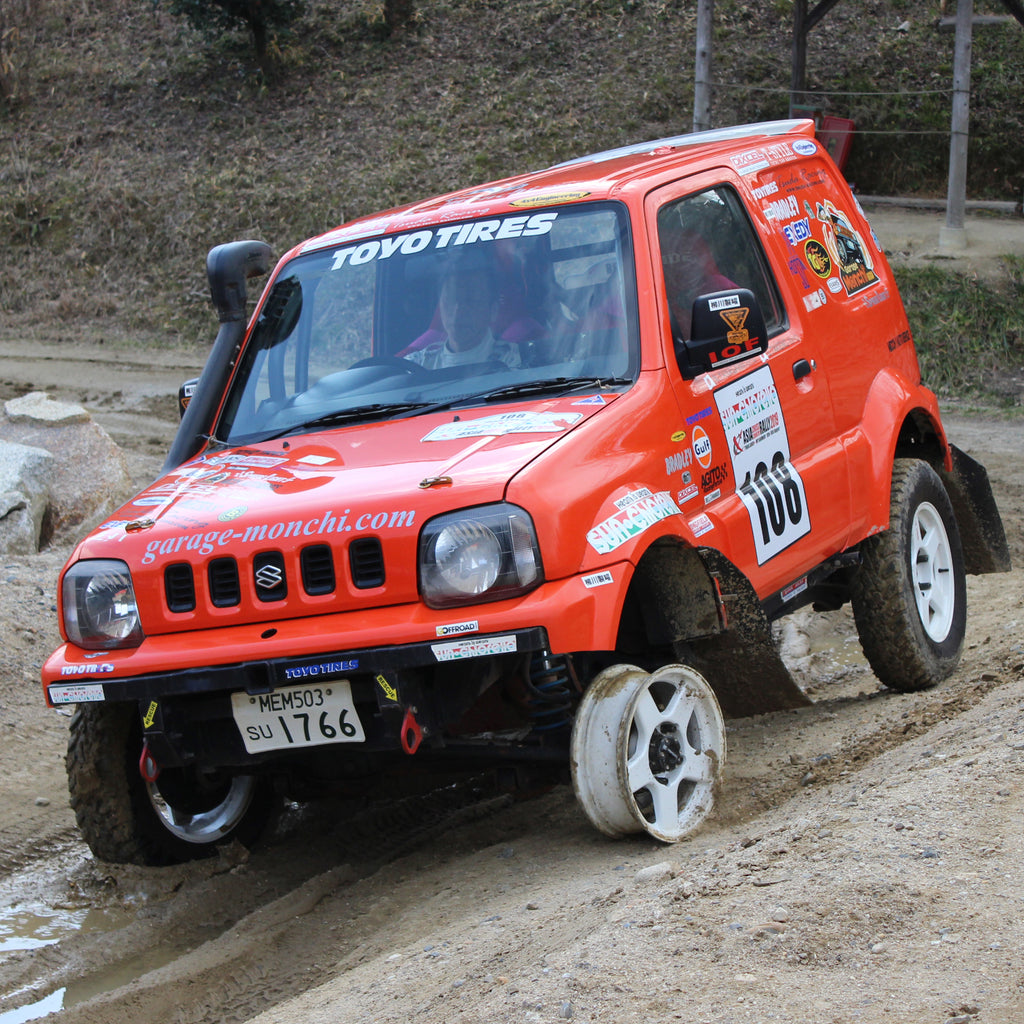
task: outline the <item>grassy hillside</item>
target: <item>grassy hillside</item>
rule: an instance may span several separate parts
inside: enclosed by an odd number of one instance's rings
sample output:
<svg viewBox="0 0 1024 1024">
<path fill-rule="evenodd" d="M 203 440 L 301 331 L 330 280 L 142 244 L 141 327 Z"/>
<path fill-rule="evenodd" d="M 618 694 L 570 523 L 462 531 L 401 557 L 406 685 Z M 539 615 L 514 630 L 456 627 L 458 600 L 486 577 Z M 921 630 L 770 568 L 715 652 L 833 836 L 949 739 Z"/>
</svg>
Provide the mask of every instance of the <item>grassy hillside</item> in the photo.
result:
<svg viewBox="0 0 1024 1024">
<path fill-rule="evenodd" d="M 25 0 L 4 5 L 23 22 L 10 52 L 18 96 L 0 110 L 0 337 L 135 337 L 191 344 L 212 334 L 202 262 L 211 245 L 237 237 L 263 237 L 278 250 L 348 218 L 436 192 L 533 168 L 596 149 L 688 131 L 692 116 L 694 0 L 418 0 L 419 23 L 397 39 L 381 35 L 372 0 L 310 0 L 307 17 L 282 48 L 283 78 L 272 90 L 262 86 L 244 40 L 226 38 L 212 46 L 144 0 Z M 809 47 L 809 86 L 844 92 L 950 89 L 953 36 L 936 30 L 937 0 L 845 0 L 814 30 Z M 823 104 L 874 134 L 859 134 L 847 170 L 862 192 L 942 195 L 945 187 L 949 95 L 945 92 L 911 96 L 834 96 Z M 716 6 L 714 123 L 724 124 L 787 116 L 791 7 L 788 0 L 720 0 Z M 979 31 L 974 68 L 976 138 L 970 168 L 971 195 L 1019 199 L 1024 186 L 1020 81 L 1024 80 L 1023 31 L 1016 25 Z"/>
</svg>

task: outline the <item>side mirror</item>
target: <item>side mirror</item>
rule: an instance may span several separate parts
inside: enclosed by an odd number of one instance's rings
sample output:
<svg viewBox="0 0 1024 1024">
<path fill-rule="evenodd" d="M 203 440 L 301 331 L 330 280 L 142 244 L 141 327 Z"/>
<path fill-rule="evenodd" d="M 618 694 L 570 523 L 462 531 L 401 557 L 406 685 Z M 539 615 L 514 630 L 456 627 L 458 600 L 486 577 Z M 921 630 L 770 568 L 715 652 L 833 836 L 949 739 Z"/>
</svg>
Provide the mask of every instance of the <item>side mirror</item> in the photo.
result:
<svg viewBox="0 0 1024 1024">
<path fill-rule="evenodd" d="M 693 305 L 691 321 L 691 338 L 676 343 L 677 360 L 683 379 L 692 379 L 701 373 L 723 367 L 758 354 L 767 348 L 767 332 L 763 314 L 755 297 L 749 289 L 733 288 L 698 296 Z"/>
<path fill-rule="evenodd" d="M 185 382 L 179 387 L 178 394 L 178 402 L 179 420 L 183 417 L 195 393 L 200 378 L 194 378 Z"/>
</svg>

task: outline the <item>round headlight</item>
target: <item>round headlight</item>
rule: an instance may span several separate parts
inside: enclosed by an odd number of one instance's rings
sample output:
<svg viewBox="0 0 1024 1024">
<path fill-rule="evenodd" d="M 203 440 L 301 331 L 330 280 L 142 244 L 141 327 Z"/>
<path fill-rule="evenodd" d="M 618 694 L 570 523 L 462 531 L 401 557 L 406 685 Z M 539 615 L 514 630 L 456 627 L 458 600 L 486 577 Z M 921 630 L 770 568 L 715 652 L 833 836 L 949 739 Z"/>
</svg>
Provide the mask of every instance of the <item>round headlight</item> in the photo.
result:
<svg viewBox="0 0 1024 1024">
<path fill-rule="evenodd" d="M 126 564 L 118 560 L 99 559 L 81 561 L 70 567 L 65 574 L 62 586 L 64 621 L 68 637 L 74 644 L 87 649 L 108 649 L 139 645 L 143 637 L 131 576 Z"/>
<path fill-rule="evenodd" d="M 464 520 L 444 527 L 437 536 L 434 546 L 435 563 L 438 574 L 452 591 L 469 596 L 483 594 L 493 586 L 501 569 L 502 555 L 500 541 L 488 527 L 475 520 Z"/>
</svg>

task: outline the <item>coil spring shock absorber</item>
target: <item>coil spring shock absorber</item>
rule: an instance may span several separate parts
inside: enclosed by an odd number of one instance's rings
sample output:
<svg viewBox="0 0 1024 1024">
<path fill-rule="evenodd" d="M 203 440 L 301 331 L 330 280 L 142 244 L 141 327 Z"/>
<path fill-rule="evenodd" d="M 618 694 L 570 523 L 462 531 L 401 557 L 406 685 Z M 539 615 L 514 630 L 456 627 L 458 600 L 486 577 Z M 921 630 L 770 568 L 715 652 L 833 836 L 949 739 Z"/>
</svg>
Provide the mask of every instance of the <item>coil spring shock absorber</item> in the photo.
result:
<svg viewBox="0 0 1024 1024">
<path fill-rule="evenodd" d="M 531 658 L 528 686 L 529 698 L 529 712 L 536 731 L 551 731 L 567 726 L 570 722 L 576 696 L 580 689 L 568 657 L 564 655 L 555 656 L 547 652 L 535 652 Z"/>
</svg>

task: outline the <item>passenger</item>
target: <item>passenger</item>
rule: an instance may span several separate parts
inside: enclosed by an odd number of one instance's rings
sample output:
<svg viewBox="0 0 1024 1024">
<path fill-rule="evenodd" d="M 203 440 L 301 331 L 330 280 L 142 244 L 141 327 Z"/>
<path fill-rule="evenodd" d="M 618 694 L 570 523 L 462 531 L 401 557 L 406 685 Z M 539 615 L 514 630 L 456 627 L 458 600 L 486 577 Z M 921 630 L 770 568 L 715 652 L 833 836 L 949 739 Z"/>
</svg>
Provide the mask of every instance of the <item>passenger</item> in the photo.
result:
<svg viewBox="0 0 1024 1024">
<path fill-rule="evenodd" d="M 493 275 L 486 268 L 477 266 L 462 269 L 455 267 L 442 284 L 439 305 L 441 332 L 425 345 L 407 350 L 405 357 L 431 370 L 475 363 L 500 362 L 512 369 L 521 366 L 519 345 L 493 336 L 492 325 L 499 308 L 500 298 Z"/>
<path fill-rule="evenodd" d="M 685 339 L 690 338 L 692 308 L 697 296 L 738 286 L 721 273 L 708 243 L 700 232 L 687 228 L 674 231 L 670 228 L 659 232 L 662 248 L 662 260 L 674 337 Z"/>
</svg>

